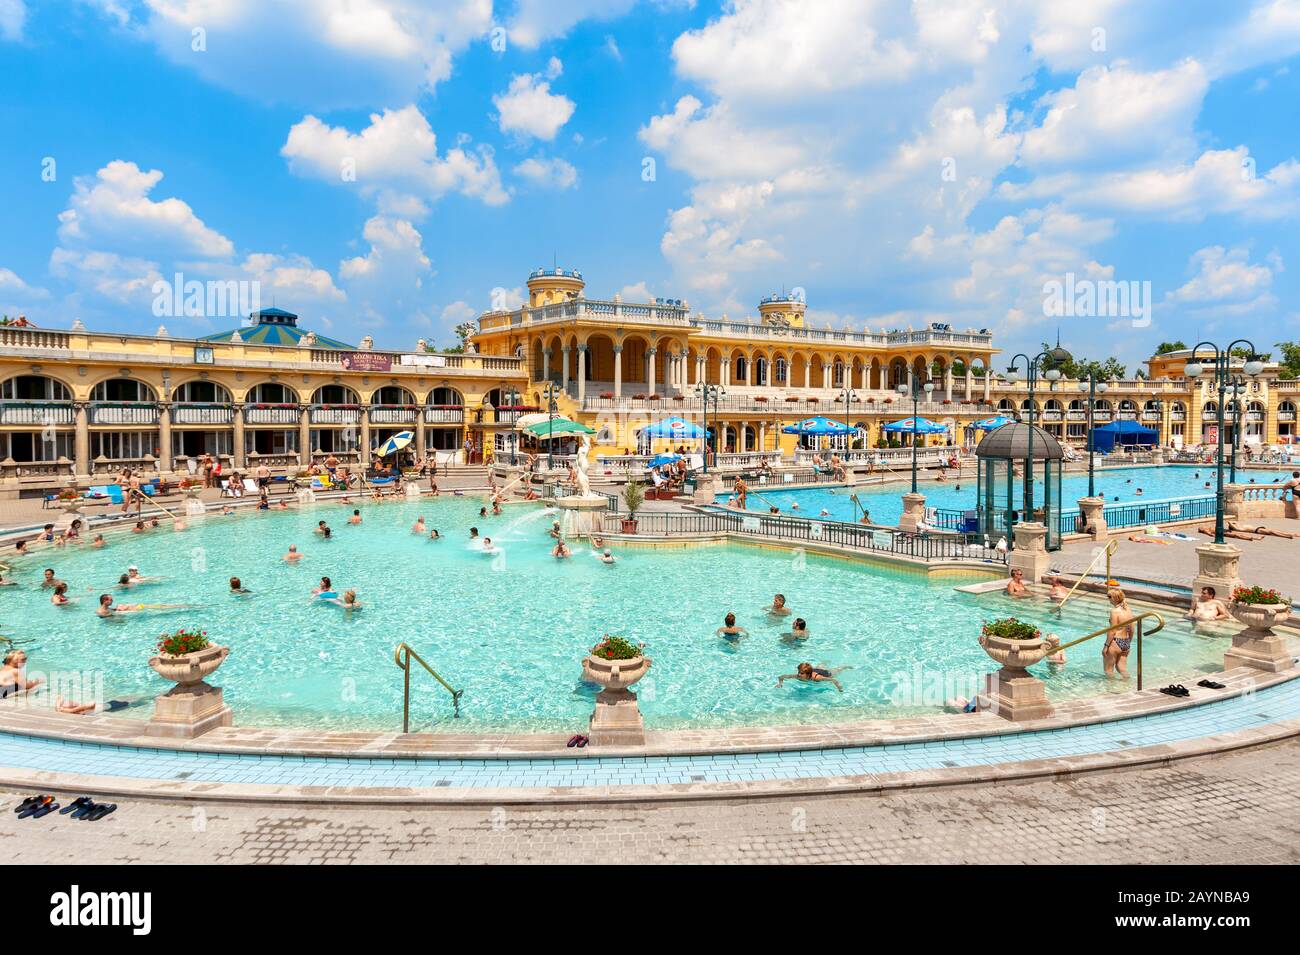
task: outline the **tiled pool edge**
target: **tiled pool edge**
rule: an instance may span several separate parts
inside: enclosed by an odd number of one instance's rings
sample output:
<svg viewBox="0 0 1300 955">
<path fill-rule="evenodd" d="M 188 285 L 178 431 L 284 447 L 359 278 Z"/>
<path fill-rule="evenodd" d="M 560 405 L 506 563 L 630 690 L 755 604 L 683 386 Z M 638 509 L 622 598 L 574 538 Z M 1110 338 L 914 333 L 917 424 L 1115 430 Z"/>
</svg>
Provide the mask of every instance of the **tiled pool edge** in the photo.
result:
<svg viewBox="0 0 1300 955">
<path fill-rule="evenodd" d="M 1069 730 L 1128 719 L 1167 714 L 1240 699 L 1245 694 L 1282 685 L 1300 677 L 1300 667 L 1274 674 L 1242 667 L 1206 675 L 1227 685 L 1222 692 L 1191 686 L 1192 696 L 1183 700 L 1167 696 L 1154 689 L 1058 702 L 1054 717 L 1014 724 L 990 713 L 952 714 L 825 724 L 804 724 L 648 732 L 645 748 L 565 749 L 566 734 L 443 734 L 309 731 L 289 728 L 235 726 L 215 730 L 195 740 L 175 740 L 143 736 L 143 720 L 111 716 L 85 717 L 0 705 L 0 733 L 58 741 L 194 753 L 335 758 L 446 759 L 581 759 L 597 757 L 627 758 L 787 752 L 867 746 L 901 745 L 1015 736 L 1047 730 Z"/>
<path fill-rule="evenodd" d="M 370 806 L 399 808 L 415 806 L 468 807 L 539 804 L 632 803 L 790 798 L 844 794 L 886 794 L 923 789 L 1006 784 L 1162 766 L 1189 759 L 1284 743 L 1300 736 L 1299 717 L 1228 733 L 1128 749 L 984 765 L 868 774 L 729 782 L 559 787 L 463 787 L 459 788 L 407 787 L 302 786 L 146 779 L 70 774 L 0 766 L 0 787 L 23 791 L 79 792 L 101 797 L 181 801 Z"/>
</svg>

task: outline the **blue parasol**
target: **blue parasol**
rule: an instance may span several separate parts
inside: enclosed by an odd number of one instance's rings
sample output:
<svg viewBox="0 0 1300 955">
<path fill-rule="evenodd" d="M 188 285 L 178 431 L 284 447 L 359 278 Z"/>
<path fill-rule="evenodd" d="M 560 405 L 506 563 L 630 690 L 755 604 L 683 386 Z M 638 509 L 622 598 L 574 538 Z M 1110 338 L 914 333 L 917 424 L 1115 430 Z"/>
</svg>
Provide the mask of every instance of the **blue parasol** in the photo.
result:
<svg viewBox="0 0 1300 955">
<path fill-rule="evenodd" d="M 918 417 L 919 418 L 908 418 L 882 426 L 882 430 L 886 432 L 898 432 L 918 434 L 927 434 L 946 433 L 948 429 L 943 425 L 934 422 L 927 419 Z"/>
<path fill-rule="evenodd" d="M 979 430 L 990 431 L 995 430 L 1008 424 L 1013 423 L 1012 419 L 1001 415 L 992 417 L 975 422 L 970 426 Z"/>
<path fill-rule="evenodd" d="M 414 433 L 408 430 L 396 433 L 390 437 L 375 449 L 375 456 L 382 458 L 408 447 L 414 439 Z"/>
<path fill-rule="evenodd" d="M 642 435 L 651 438 L 664 438 L 673 440 L 699 439 L 705 437 L 705 430 L 698 425 L 686 421 L 679 417 L 672 417 L 651 423 L 641 431 Z"/>
<path fill-rule="evenodd" d="M 801 435 L 841 435 L 849 433 L 851 429 L 844 424 L 822 417 L 811 417 L 782 428 L 783 433 Z"/>
</svg>

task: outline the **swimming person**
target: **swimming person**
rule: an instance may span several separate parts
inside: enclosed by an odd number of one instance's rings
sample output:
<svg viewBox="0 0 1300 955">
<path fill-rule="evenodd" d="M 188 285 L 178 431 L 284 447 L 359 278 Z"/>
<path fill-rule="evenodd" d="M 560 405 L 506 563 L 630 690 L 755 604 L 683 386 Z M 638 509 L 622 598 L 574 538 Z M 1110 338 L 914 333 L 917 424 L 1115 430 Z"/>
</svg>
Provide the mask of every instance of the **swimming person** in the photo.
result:
<svg viewBox="0 0 1300 955">
<path fill-rule="evenodd" d="M 229 591 L 232 596 L 240 596 L 251 595 L 252 591 L 244 587 L 239 577 L 232 576 L 229 580 Z"/>
<path fill-rule="evenodd" d="M 603 563 L 609 565 L 613 565 L 617 563 L 618 558 L 614 556 L 609 548 L 605 548 L 599 555 L 598 559 Z"/>
<path fill-rule="evenodd" d="M 327 576 L 323 576 L 320 580 L 319 584 L 312 592 L 313 597 L 326 600 L 339 596 L 333 589 L 331 579 Z"/>
<path fill-rule="evenodd" d="M 550 554 L 557 559 L 563 559 L 571 557 L 572 553 L 568 545 L 563 539 L 558 539 Z"/>
<path fill-rule="evenodd" d="M 291 563 L 297 563 L 304 555 L 298 551 L 296 545 L 289 545 L 288 551 L 282 559 L 286 562 Z"/>
<path fill-rule="evenodd" d="M 102 594 L 99 599 L 99 605 L 95 612 L 98 617 L 107 618 L 119 615 L 150 610 L 192 609 L 188 605 L 180 604 L 132 604 L 115 605 L 113 598 L 110 594 Z"/>
<path fill-rule="evenodd" d="M 779 593 L 774 596 L 773 604 L 765 610 L 770 616 L 786 616 L 792 612 L 786 607 L 786 597 Z"/>
<path fill-rule="evenodd" d="M 64 582 L 60 581 L 54 588 L 53 594 L 51 598 L 51 603 L 57 606 L 62 606 L 70 604 L 71 600 L 66 596 L 68 585 Z"/>
<path fill-rule="evenodd" d="M 128 575 L 133 586 L 140 584 L 161 582 L 163 578 L 158 576 L 151 575 L 146 577 L 140 575 L 138 566 L 131 564 L 128 568 Z"/>
<path fill-rule="evenodd" d="M 53 568 L 46 568 L 43 572 L 43 577 L 40 587 L 44 589 L 54 588 L 59 582 L 55 575 Z"/>
<path fill-rule="evenodd" d="M 359 509 L 354 509 L 352 516 L 348 519 L 348 523 L 352 525 L 358 525 L 362 523 L 361 515 Z"/>
<path fill-rule="evenodd" d="M 320 520 L 317 527 L 314 532 L 315 534 L 323 536 L 328 529 L 327 522 L 324 520 Z"/>
<path fill-rule="evenodd" d="M 419 516 L 411 528 L 411 533 L 422 535 L 426 532 L 426 527 L 423 516 Z"/>
<path fill-rule="evenodd" d="M 358 610 L 362 608 L 362 604 L 357 600 L 357 593 L 355 589 L 347 589 L 341 598 L 336 595 L 325 596 L 323 593 L 320 599 L 324 602 L 330 603 L 349 611 Z"/>
<path fill-rule="evenodd" d="M 802 682 L 828 682 L 835 686 L 839 692 L 843 693 L 843 687 L 836 678 L 837 674 L 851 667 L 842 667 L 831 669 L 824 667 L 813 667 L 809 662 L 802 662 L 797 665 L 796 674 L 783 675 L 779 676 L 776 684 L 779 689 L 787 679 L 798 680 Z"/>
<path fill-rule="evenodd" d="M 1102 649 L 1104 671 L 1107 677 L 1112 676 L 1117 670 L 1120 677 L 1127 679 L 1127 660 L 1133 636 L 1133 613 L 1127 604 L 1126 598 L 1121 588 L 1113 587 L 1106 592 L 1111 605 L 1110 622 L 1111 626 Z"/>
<path fill-rule="evenodd" d="M 750 635 L 745 628 L 737 626 L 736 621 L 736 617 L 734 613 L 728 612 L 724 619 L 724 626 L 719 628 L 715 631 L 715 635 L 733 644 L 738 642 L 741 639 Z"/>
<path fill-rule="evenodd" d="M 476 540 L 479 536 L 479 532 L 477 527 L 471 527 L 469 536 L 470 540 Z"/>
<path fill-rule="evenodd" d="M 1064 653 L 1060 648 L 1060 639 L 1058 635 L 1050 632 L 1046 637 L 1046 641 L 1052 650 L 1045 660 L 1051 665 L 1062 666 L 1066 664 L 1066 657 Z"/>
<path fill-rule="evenodd" d="M 1053 600 L 1061 601 L 1065 600 L 1069 593 L 1068 589 L 1062 583 L 1058 573 L 1052 572 L 1049 575 L 1050 589 L 1049 598 Z"/>
<path fill-rule="evenodd" d="M 781 639 L 783 643 L 792 644 L 799 644 L 808 639 L 809 635 L 806 622 L 803 618 L 796 618 L 793 622 L 791 631 L 782 635 Z"/>
<path fill-rule="evenodd" d="M 430 530 L 428 539 L 432 541 L 436 541 L 441 540 L 441 537 L 437 528 Z"/>
</svg>

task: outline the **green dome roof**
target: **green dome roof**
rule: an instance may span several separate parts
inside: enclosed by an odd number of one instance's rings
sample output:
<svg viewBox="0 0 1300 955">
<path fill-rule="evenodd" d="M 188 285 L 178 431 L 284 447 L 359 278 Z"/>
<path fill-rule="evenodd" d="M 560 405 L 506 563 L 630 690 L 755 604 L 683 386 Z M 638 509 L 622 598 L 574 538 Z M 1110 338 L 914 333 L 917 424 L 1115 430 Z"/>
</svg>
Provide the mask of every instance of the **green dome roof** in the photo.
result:
<svg viewBox="0 0 1300 955">
<path fill-rule="evenodd" d="M 251 344 L 296 347 L 308 332 L 297 327 L 298 315 L 278 308 L 268 308 L 252 313 L 250 317 L 254 324 L 236 329 L 204 336 L 200 340 L 229 342 L 237 332 L 243 342 Z M 355 350 L 353 346 L 317 333 L 315 346 L 326 349 Z"/>
</svg>

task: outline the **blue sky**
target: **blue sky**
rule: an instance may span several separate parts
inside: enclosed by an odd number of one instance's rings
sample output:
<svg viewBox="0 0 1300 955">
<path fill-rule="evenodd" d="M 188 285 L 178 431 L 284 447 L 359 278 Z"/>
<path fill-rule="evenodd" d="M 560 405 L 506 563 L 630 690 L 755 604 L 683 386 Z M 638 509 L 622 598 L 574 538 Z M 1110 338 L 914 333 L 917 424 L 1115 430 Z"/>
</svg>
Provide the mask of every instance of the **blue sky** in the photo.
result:
<svg viewBox="0 0 1300 955">
<path fill-rule="evenodd" d="M 277 0 L 82 0 L 64 3 L 0 0 L 0 135 L 6 226 L 0 236 L 0 309 L 42 324 L 198 335 L 236 324 L 227 316 L 155 316 L 153 284 L 163 277 L 259 281 L 263 301 L 298 311 L 307 325 L 349 341 L 371 334 L 382 347 L 453 342 L 451 327 L 496 303 L 517 303 L 528 270 L 552 263 L 583 269 L 591 297 L 681 297 L 706 314 L 742 318 L 772 288 L 805 288 L 814 325 L 880 329 L 939 322 L 993 329 L 1008 352 L 1056 336 L 1077 353 L 1138 363 L 1161 340 L 1251 336 L 1263 349 L 1300 336 L 1294 297 L 1300 154 L 1300 0 L 1256 0 L 1252 3 L 995 0 L 740 0 L 722 4 L 696 0 Z M 1151 283 L 1151 324 L 1109 313 L 1054 318 L 1043 315 L 1044 285 L 1070 274 L 1080 281 Z"/>
</svg>

